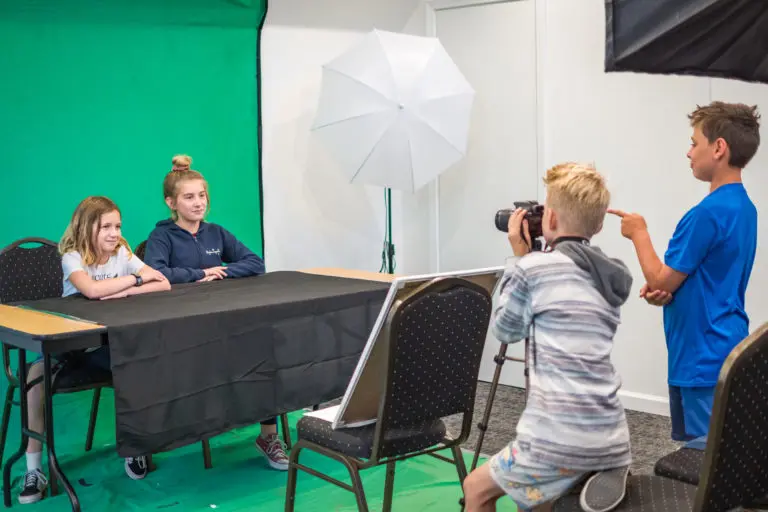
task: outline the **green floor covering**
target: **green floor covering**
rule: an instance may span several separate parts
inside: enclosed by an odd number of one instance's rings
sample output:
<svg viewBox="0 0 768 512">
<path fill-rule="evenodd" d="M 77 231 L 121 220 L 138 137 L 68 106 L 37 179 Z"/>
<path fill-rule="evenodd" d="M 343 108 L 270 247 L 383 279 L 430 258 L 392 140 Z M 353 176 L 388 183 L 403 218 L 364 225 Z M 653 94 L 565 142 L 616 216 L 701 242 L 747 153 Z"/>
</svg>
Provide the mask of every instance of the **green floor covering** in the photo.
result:
<svg viewBox="0 0 768 512">
<path fill-rule="evenodd" d="M 103 392 L 93 451 L 83 452 L 91 392 L 54 397 L 57 450 L 61 464 L 79 496 L 84 511 L 239 511 L 282 511 L 284 506 L 286 473 L 271 470 L 252 445 L 259 430 L 258 426 L 241 429 L 211 439 L 213 469 L 204 470 L 200 443 L 154 456 L 157 470 L 141 481 L 131 481 L 124 472 L 122 460 L 116 454 L 114 443 L 114 413 L 112 391 Z M 459 486 L 454 466 L 430 457 L 421 457 L 397 464 L 393 505 L 395 511 L 417 512 L 458 510 Z M 296 511 L 357 511 L 354 495 L 306 473 L 299 473 Z M 13 509 L 27 512 L 71 510 L 67 496 L 62 494 L 33 505 L 19 505 L 16 500 L 18 484 L 26 464 L 23 457 L 13 468 Z M 370 510 L 381 510 L 385 475 L 384 467 L 364 471 L 362 477 Z M 313 453 L 302 452 L 302 462 L 348 482 L 344 466 Z M 18 408 L 14 407 L 12 424 L 4 456 L 6 460 L 18 447 Z M 508 500 L 501 500 L 498 511 L 513 511 L 516 507 Z M 298 412 L 291 415 L 292 429 L 302 413 Z M 472 458 L 467 454 L 467 465 Z M 293 429 L 292 438 L 297 439 Z"/>
</svg>

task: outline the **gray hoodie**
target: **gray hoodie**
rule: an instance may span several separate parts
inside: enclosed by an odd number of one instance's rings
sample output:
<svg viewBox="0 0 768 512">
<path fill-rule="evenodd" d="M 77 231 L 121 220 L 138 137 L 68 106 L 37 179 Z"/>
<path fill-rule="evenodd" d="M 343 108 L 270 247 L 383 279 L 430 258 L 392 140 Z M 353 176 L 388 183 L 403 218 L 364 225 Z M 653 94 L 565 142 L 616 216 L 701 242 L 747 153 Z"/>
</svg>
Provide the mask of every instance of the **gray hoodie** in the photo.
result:
<svg viewBox="0 0 768 512">
<path fill-rule="evenodd" d="M 590 274 L 598 290 L 610 305 L 614 307 L 621 306 L 627 299 L 631 290 L 633 278 L 625 264 L 617 258 L 609 258 L 600 248 L 576 241 L 564 241 L 555 245 L 555 249 L 572 259 L 577 266 Z"/>
</svg>

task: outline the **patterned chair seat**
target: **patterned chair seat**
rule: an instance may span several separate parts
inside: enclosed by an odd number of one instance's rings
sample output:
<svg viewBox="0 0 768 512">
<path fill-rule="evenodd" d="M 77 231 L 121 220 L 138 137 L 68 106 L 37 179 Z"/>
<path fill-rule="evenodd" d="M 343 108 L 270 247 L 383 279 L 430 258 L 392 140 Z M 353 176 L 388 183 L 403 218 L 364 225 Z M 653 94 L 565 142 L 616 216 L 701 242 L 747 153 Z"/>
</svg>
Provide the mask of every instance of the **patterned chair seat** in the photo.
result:
<svg viewBox="0 0 768 512">
<path fill-rule="evenodd" d="M 362 427 L 333 430 L 330 422 L 312 417 L 307 416 L 298 421 L 297 428 L 299 438 L 326 448 L 331 449 L 349 456 L 366 459 L 371 457 L 376 424 Z M 421 450 L 435 445 L 444 440 L 446 429 L 442 420 L 438 420 L 426 426 L 410 429 L 391 429 L 387 431 L 381 448 L 380 456 L 387 457 L 401 455 Z"/>
<path fill-rule="evenodd" d="M 700 476 L 700 471 L 704 462 L 705 451 L 688 448 L 683 448 L 667 455 L 658 460 L 653 471 L 656 475 L 676 480 L 693 485 L 698 485 Z"/>
</svg>

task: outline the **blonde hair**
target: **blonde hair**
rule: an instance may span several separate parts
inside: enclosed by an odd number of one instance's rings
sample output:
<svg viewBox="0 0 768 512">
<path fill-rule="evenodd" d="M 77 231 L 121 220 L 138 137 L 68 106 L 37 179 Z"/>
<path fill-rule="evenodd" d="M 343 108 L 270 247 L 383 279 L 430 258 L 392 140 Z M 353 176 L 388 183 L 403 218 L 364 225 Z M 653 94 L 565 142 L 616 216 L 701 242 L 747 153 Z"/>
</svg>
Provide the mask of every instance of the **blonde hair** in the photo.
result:
<svg viewBox="0 0 768 512">
<path fill-rule="evenodd" d="M 169 198 L 176 201 L 181 183 L 185 181 L 202 180 L 207 199 L 206 214 L 210 211 L 210 197 L 207 182 L 201 173 L 195 170 L 171 170 L 166 176 L 163 183 L 163 190 L 164 198 Z M 178 213 L 172 209 L 171 216 L 174 221 L 178 220 Z"/>
<path fill-rule="evenodd" d="M 178 171 L 185 170 L 189 170 L 191 166 L 192 162 L 192 158 L 190 156 L 183 154 L 175 155 L 172 159 L 172 170 L 176 170 Z"/>
<path fill-rule="evenodd" d="M 120 209 L 113 201 L 106 197 L 100 196 L 89 196 L 79 203 L 75 210 L 69 223 L 59 243 L 59 251 L 61 255 L 75 251 L 79 253 L 84 265 L 92 265 L 96 263 L 99 255 L 97 249 L 94 245 L 94 236 L 100 228 L 101 217 L 105 214 L 115 211 L 121 216 Z M 113 254 L 114 256 L 124 246 L 130 255 L 131 249 L 125 238 L 121 237 Z"/>
<path fill-rule="evenodd" d="M 547 206 L 553 209 L 561 216 L 560 220 L 568 230 L 574 231 L 589 238 L 595 235 L 601 228 L 610 200 L 610 194 L 606 186 L 604 177 L 590 164 L 568 162 L 554 166 L 548 170 L 543 180 L 547 188 Z"/>
</svg>

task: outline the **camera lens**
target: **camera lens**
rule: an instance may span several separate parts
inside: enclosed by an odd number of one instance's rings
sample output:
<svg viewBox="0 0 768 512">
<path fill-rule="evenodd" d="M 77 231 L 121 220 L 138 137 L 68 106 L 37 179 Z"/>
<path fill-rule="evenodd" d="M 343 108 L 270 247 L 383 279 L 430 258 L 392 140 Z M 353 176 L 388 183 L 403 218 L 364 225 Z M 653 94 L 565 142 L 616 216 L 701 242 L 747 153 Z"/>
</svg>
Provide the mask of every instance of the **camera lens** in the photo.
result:
<svg viewBox="0 0 768 512">
<path fill-rule="evenodd" d="M 510 217 L 514 211 L 514 209 L 503 209 L 496 212 L 495 217 L 495 225 L 498 230 L 506 233 L 508 230 L 508 225 Z"/>
</svg>

